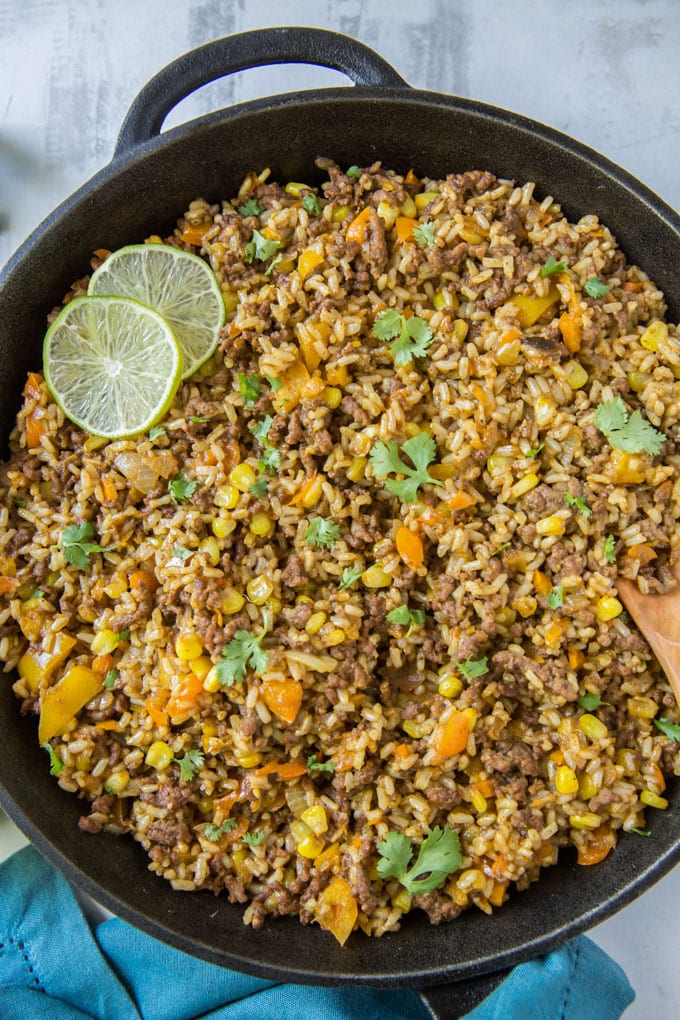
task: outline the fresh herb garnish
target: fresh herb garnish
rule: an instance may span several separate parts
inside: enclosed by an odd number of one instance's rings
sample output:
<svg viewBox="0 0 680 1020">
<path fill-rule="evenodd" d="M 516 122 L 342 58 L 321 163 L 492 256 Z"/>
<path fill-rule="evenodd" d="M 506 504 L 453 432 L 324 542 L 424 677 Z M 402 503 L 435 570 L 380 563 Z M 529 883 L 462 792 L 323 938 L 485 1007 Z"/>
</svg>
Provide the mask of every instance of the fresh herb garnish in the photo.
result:
<svg viewBox="0 0 680 1020">
<path fill-rule="evenodd" d="M 318 762 L 315 753 L 307 758 L 306 767 L 309 772 L 335 772 L 336 766 L 332 761 L 322 762 Z"/>
<path fill-rule="evenodd" d="M 402 474 L 406 476 L 403 480 L 389 479 L 385 482 L 385 487 L 405 503 L 411 503 L 416 501 L 419 487 L 424 484 L 443 485 L 441 481 L 432 477 L 427 470 L 428 465 L 433 462 L 436 452 L 435 440 L 424 431 L 405 441 L 401 447 L 401 451 L 407 455 L 415 466 L 411 467 L 403 462 L 400 456 L 400 449 L 394 441 L 387 442 L 379 441 L 372 447 L 369 456 L 375 478 L 381 479 L 390 473 Z"/>
<path fill-rule="evenodd" d="M 261 499 L 266 494 L 268 486 L 267 478 L 262 474 L 248 489 L 249 494 L 254 495 L 257 499 Z"/>
<path fill-rule="evenodd" d="M 462 663 L 454 660 L 453 664 L 466 679 L 473 679 L 485 675 L 488 671 L 488 658 L 485 656 L 478 660 L 475 660 L 469 657 Z"/>
<path fill-rule="evenodd" d="M 388 613 L 386 617 L 388 622 L 403 626 L 408 626 L 406 637 L 410 636 L 413 626 L 425 624 L 425 612 L 422 610 L 411 610 L 404 604 L 397 607 Z"/>
<path fill-rule="evenodd" d="M 267 268 L 264 272 L 264 276 L 270 276 L 275 268 L 283 259 L 283 254 L 279 252 L 272 260 Z"/>
<path fill-rule="evenodd" d="M 592 511 L 582 497 L 575 497 L 570 493 L 568 492 L 564 494 L 564 500 L 565 504 L 571 507 L 576 507 L 579 512 L 586 518 L 591 517 Z"/>
<path fill-rule="evenodd" d="M 267 260 L 279 250 L 283 246 L 281 241 L 275 240 L 270 240 L 267 238 L 256 229 L 254 229 L 251 241 L 246 244 L 244 248 L 244 253 L 246 258 L 246 262 L 251 263 L 255 258 L 263 262 Z"/>
<path fill-rule="evenodd" d="M 251 833 L 246 831 L 241 840 L 248 845 L 255 847 L 262 843 L 266 835 L 265 830 L 261 829 L 260 830 L 256 830 Z"/>
<path fill-rule="evenodd" d="M 663 717 L 661 720 L 654 719 L 655 726 L 668 738 L 680 743 L 680 725 L 672 723 Z"/>
<path fill-rule="evenodd" d="M 357 179 L 361 177 L 361 172 L 360 168 L 356 165 L 351 165 L 346 172 L 346 176 Z"/>
<path fill-rule="evenodd" d="M 434 336 L 430 327 L 427 322 L 415 314 L 408 319 L 393 309 L 384 309 L 376 318 L 373 328 L 373 335 L 378 339 L 384 341 L 392 340 L 390 348 L 395 364 L 401 366 L 409 364 L 414 357 L 424 357 L 434 340 Z"/>
<path fill-rule="evenodd" d="M 173 504 L 178 505 L 182 502 L 189 501 L 199 486 L 199 481 L 187 481 L 180 472 L 169 482 L 168 489 Z"/>
<path fill-rule="evenodd" d="M 412 845 L 404 834 L 392 831 L 376 846 L 381 859 L 377 862 L 377 870 L 382 878 L 396 878 L 407 891 L 412 895 L 432 892 L 446 877 L 459 869 L 462 864 L 459 837 L 452 829 L 436 826 L 433 830 L 428 829 L 428 834 L 421 844 L 415 863 L 410 866 L 413 852 Z"/>
<path fill-rule="evenodd" d="M 603 706 L 607 706 L 609 704 L 601 699 L 597 693 L 588 692 L 578 698 L 579 705 L 584 708 L 588 712 L 592 712 Z"/>
<path fill-rule="evenodd" d="M 606 561 L 612 564 L 616 562 L 615 539 L 613 535 L 609 534 L 606 538 L 603 548 L 603 554 Z"/>
<path fill-rule="evenodd" d="M 638 835 L 643 837 L 647 837 L 651 836 L 651 830 L 645 830 L 638 828 L 634 828 L 630 830 L 630 831 Z"/>
<path fill-rule="evenodd" d="M 340 527 L 333 521 L 317 516 L 309 522 L 304 536 L 306 543 L 313 548 L 323 548 L 332 549 L 335 542 L 340 536 Z"/>
<path fill-rule="evenodd" d="M 156 425 L 151 427 L 149 431 L 149 440 L 154 441 L 167 433 L 164 427 Z"/>
<path fill-rule="evenodd" d="M 260 378 L 255 374 L 238 373 L 237 377 L 240 395 L 244 398 L 244 407 L 252 406 L 260 396 Z"/>
<path fill-rule="evenodd" d="M 281 452 L 268 444 L 262 452 L 262 456 L 258 462 L 258 465 L 261 471 L 267 471 L 273 474 L 280 468 L 281 460 Z"/>
<path fill-rule="evenodd" d="M 192 423 L 205 423 L 211 420 L 209 416 L 200 416 L 196 415 L 190 417 L 189 421 Z"/>
<path fill-rule="evenodd" d="M 412 236 L 420 246 L 424 248 L 433 247 L 435 244 L 435 224 L 431 222 L 419 224 L 412 229 Z"/>
<path fill-rule="evenodd" d="M 118 645 L 121 641 L 130 642 L 131 634 L 130 630 L 126 628 L 118 632 L 115 636 L 115 644 Z"/>
<path fill-rule="evenodd" d="M 60 547 L 61 548 L 66 562 L 81 570 L 86 570 L 90 564 L 90 555 L 94 553 L 101 553 L 110 551 L 116 548 L 114 545 L 104 546 L 89 541 L 94 535 L 94 529 L 92 524 L 88 522 L 80 525 L 71 525 L 64 530 Z"/>
<path fill-rule="evenodd" d="M 31 592 L 26 600 L 26 602 L 33 600 L 40 599 L 44 598 L 44 593 L 41 589 L 36 589 Z"/>
<path fill-rule="evenodd" d="M 604 434 L 612 447 L 630 453 L 646 452 L 653 455 L 658 454 L 666 437 L 663 433 L 657 430 L 636 410 L 629 416 L 628 411 L 620 396 L 615 399 L 598 404 L 594 420 L 595 427 Z"/>
<path fill-rule="evenodd" d="M 545 446 L 545 442 L 540 442 L 536 448 L 531 449 L 527 451 L 526 456 L 530 458 L 536 458 Z"/>
<path fill-rule="evenodd" d="M 252 197 L 238 207 L 238 211 L 243 217 L 258 216 L 264 211 L 264 207 L 260 206 L 256 198 Z"/>
<path fill-rule="evenodd" d="M 228 818 L 219 826 L 212 824 L 206 825 L 204 832 L 205 837 L 212 842 L 218 842 L 220 838 L 223 834 L 227 834 L 231 832 L 235 829 L 237 824 L 236 820 L 232 818 Z"/>
<path fill-rule="evenodd" d="M 119 671 L 114 668 L 110 668 L 107 672 L 104 679 L 104 686 L 106 689 L 110 689 L 114 687 L 118 679 L 119 675 Z"/>
<path fill-rule="evenodd" d="M 349 588 L 359 580 L 363 572 L 363 568 L 359 567 L 344 567 L 338 586 L 338 590 L 344 590 Z"/>
<path fill-rule="evenodd" d="M 267 415 L 262 420 L 249 426 L 250 430 L 253 435 L 260 443 L 264 444 L 267 440 L 268 435 L 274 420 L 272 415 Z"/>
<path fill-rule="evenodd" d="M 597 299 L 602 297 L 609 293 L 610 288 L 600 280 L 596 275 L 587 280 L 584 286 L 585 292 L 592 298 Z"/>
<path fill-rule="evenodd" d="M 555 610 L 563 607 L 564 603 L 564 596 L 563 585 L 561 584 L 546 596 L 546 600 L 549 608 Z"/>
<path fill-rule="evenodd" d="M 194 550 L 190 550 L 181 545 L 178 545 L 173 548 L 170 554 L 170 559 L 179 559 L 183 562 L 193 554 Z"/>
<path fill-rule="evenodd" d="M 49 753 L 50 761 L 50 765 L 49 774 L 53 776 L 58 776 L 64 768 L 65 764 L 58 756 L 52 747 L 48 742 L 42 745 L 44 750 L 45 750 Z"/>
<path fill-rule="evenodd" d="M 311 192 L 307 192 L 302 198 L 301 203 L 303 208 L 309 213 L 317 215 L 321 214 L 321 207 L 317 196 Z"/>
<path fill-rule="evenodd" d="M 190 782 L 195 776 L 204 763 L 205 759 L 204 753 L 198 749 L 194 748 L 186 751 L 184 755 L 181 759 L 173 758 L 172 760 L 180 766 L 180 779 L 185 782 Z"/>
<path fill-rule="evenodd" d="M 540 273 L 541 277 L 545 278 L 557 272 L 568 271 L 568 266 L 566 262 L 562 261 L 557 261 L 554 256 L 550 256 L 543 267 L 541 269 Z"/>
<path fill-rule="evenodd" d="M 261 644 L 265 636 L 265 631 L 258 637 L 246 630 L 239 630 L 234 635 L 230 642 L 225 646 L 215 667 L 217 677 L 220 683 L 226 686 L 230 686 L 244 679 L 249 667 L 259 675 L 266 668 L 268 659 L 267 653 L 262 649 Z"/>
<path fill-rule="evenodd" d="M 272 390 L 275 394 L 280 389 L 282 385 L 282 381 L 279 377 L 275 377 L 265 376 L 265 378 L 271 387 Z"/>
</svg>

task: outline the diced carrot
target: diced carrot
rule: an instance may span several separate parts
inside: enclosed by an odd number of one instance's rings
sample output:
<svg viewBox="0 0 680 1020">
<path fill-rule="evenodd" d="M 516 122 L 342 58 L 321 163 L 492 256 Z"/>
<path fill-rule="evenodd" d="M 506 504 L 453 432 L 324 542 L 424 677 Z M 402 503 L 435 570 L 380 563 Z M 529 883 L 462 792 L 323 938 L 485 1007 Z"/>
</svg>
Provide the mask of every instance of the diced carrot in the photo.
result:
<svg viewBox="0 0 680 1020">
<path fill-rule="evenodd" d="M 346 236 L 347 240 L 361 244 L 364 240 L 366 235 L 366 231 L 373 211 L 371 207 L 367 206 L 352 220 L 347 229 Z"/>
<path fill-rule="evenodd" d="M 657 558 L 657 554 L 651 545 L 644 543 L 640 543 L 629 548 L 627 552 L 627 556 L 638 561 L 641 565 L 645 565 Z"/>
<path fill-rule="evenodd" d="M 504 344 L 508 344 L 513 342 L 521 338 L 521 334 L 519 330 L 515 329 L 511 329 L 506 331 L 502 334 L 501 339 Z"/>
<path fill-rule="evenodd" d="M 488 779 L 486 779 L 477 781 L 474 785 L 475 789 L 486 798 L 494 796 L 494 791 L 493 787 Z"/>
<path fill-rule="evenodd" d="M 37 401 L 41 400 L 41 388 L 42 378 L 38 373 L 30 372 L 27 375 L 27 380 L 23 392 L 25 396 Z"/>
<path fill-rule="evenodd" d="M 654 764 L 652 772 L 653 771 L 655 779 L 659 787 L 661 793 L 663 793 L 666 788 L 666 784 L 665 779 L 662 772 L 658 765 Z"/>
<path fill-rule="evenodd" d="M 534 586 L 539 593 L 545 596 L 549 594 L 552 589 L 552 583 L 549 577 L 543 572 L 538 570 L 534 570 L 533 575 L 533 580 Z"/>
<path fill-rule="evenodd" d="M 0 595 L 4 595 L 15 591 L 19 584 L 18 580 L 15 578 L 2 576 L 4 577 L 0 577 Z"/>
<path fill-rule="evenodd" d="M 213 815 L 215 824 L 221 824 L 224 820 L 229 817 L 231 810 L 234 805 L 240 798 L 240 791 L 235 792 L 213 800 Z"/>
<path fill-rule="evenodd" d="M 267 707 L 280 719 L 288 723 L 293 723 L 299 711 L 303 695 L 303 688 L 299 681 L 292 679 L 277 680 L 273 679 L 268 679 L 263 681 L 261 689 L 262 699 Z"/>
<path fill-rule="evenodd" d="M 212 225 L 212 221 L 205 221 L 197 224 L 187 224 L 184 228 L 181 235 L 181 240 L 185 243 L 196 246 L 201 245 L 205 234 Z"/>
<path fill-rule="evenodd" d="M 575 670 L 580 668 L 585 663 L 585 655 L 581 650 L 573 648 L 568 649 L 568 661 L 571 668 Z"/>
<path fill-rule="evenodd" d="M 420 182 L 419 178 L 415 174 L 413 168 L 410 168 L 405 176 L 404 181 L 405 184 L 413 186 L 419 186 Z"/>
<path fill-rule="evenodd" d="M 170 696 L 166 706 L 167 713 L 171 718 L 179 723 L 188 719 L 197 705 L 200 697 L 203 693 L 203 681 L 193 673 L 182 677 Z"/>
<path fill-rule="evenodd" d="M 564 629 L 564 623 L 559 620 L 554 620 L 546 627 L 545 634 L 545 638 L 549 647 L 553 648 L 557 646 L 562 636 Z"/>
<path fill-rule="evenodd" d="M 130 589 L 144 588 L 150 591 L 155 591 L 158 586 L 158 581 L 155 575 L 152 571 L 144 570 L 139 570 L 131 573 L 129 579 Z"/>
<path fill-rule="evenodd" d="M 638 292 L 643 289 L 642 284 L 639 282 L 630 281 L 632 282 L 625 282 L 622 288 L 632 292 Z"/>
<path fill-rule="evenodd" d="M 103 498 L 105 502 L 113 502 L 117 497 L 117 490 L 112 478 L 107 475 L 103 476 L 101 481 Z"/>
<path fill-rule="evenodd" d="M 564 343 L 571 354 L 576 352 L 581 348 L 582 334 L 582 329 L 580 319 L 574 314 L 566 312 L 560 316 L 558 323 L 563 339 Z"/>
<path fill-rule="evenodd" d="M 94 728 L 98 730 L 115 730 L 119 727 L 117 721 L 113 719 L 109 719 L 95 724 Z"/>
<path fill-rule="evenodd" d="M 162 710 L 150 699 L 146 699 L 145 706 L 149 715 L 157 727 L 167 727 L 169 722 L 168 714 Z"/>
<path fill-rule="evenodd" d="M 504 903 L 508 882 L 495 882 L 493 890 L 489 897 L 489 901 L 492 906 L 500 907 Z"/>
<path fill-rule="evenodd" d="M 281 763 L 275 760 L 255 770 L 253 774 L 257 777 L 262 777 L 274 773 L 278 774 L 281 779 L 288 780 L 296 778 L 306 773 L 306 766 L 300 762 Z"/>
<path fill-rule="evenodd" d="M 560 765 L 564 764 L 565 760 L 563 751 L 561 749 L 557 749 L 557 750 L 551 753 L 549 757 L 550 761 L 554 762 L 555 764 Z"/>
<path fill-rule="evenodd" d="M 459 490 L 446 499 L 446 504 L 448 508 L 455 510 L 464 509 L 472 505 L 477 501 L 468 493 L 462 490 Z"/>
<path fill-rule="evenodd" d="M 491 870 L 493 877 L 497 880 L 502 880 L 510 863 L 507 857 L 501 852 L 500 852 L 491 866 Z"/>
<path fill-rule="evenodd" d="M 411 752 L 408 744 L 404 743 L 401 743 L 394 748 L 393 753 L 394 757 L 398 760 L 402 760 L 409 756 Z"/>
<path fill-rule="evenodd" d="M 395 228 L 398 239 L 402 242 L 405 242 L 412 239 L 413 233 L 413 228 L 417 225 L 418 221 L 412 217 L 398 216 L 395 222 Z"/>
<path fill-rule="evenodd" d="M 98 655 L 93 658 L 91 666 L 94 672 L 106 674 L 109 670 L 113 668 L 114 660 L 113 656 L 109 654 L 104 655 Z"/>
<path fill-rule="evenodd" d="M 476 382 L 471 382 L 471 389 L 476 399 L 487 414 L 491 414 L 495 408 L 495 400 L 492 394 L 486 389 L 481 386 Z"/>
<path fill-rule="evenodd" d="M 423 543 L 419 536 L 403 525 L 397 531 L 395 539 L 397 551 L 404 562 L 410 569 L 415 569 L 423 562 L 424 554 Z"/>
<path fill-rule="evenodd" d="M 440 758 L 444 759 L 459 753 L 465 749 L 469 734 L 469 722 L 463 712 L 453 711 L 445 722 L 434 745 L 435 751 Z"/>
<path fill-rule="evenodd" d="M 615 841 L 615 837 L 613 833 L 609 828 L 603 826 L 594 831 L 592 836 L 586 844 L 578 847 L 577 858 L 578 865 L 587 866 L 599 863 L 605 859 L 613 848 Z"/>
<path fill-rule="evenodd" d="M 28 449 L 37 449 L 40 445 L 41 438 L 45 433 L 46 429 L 45 416 L 45 410 L 40 407 L 35 407 L 25 419 L 27 443 Z"/>
<path fill-rule="evenodd" d="M 433 527 L 440 523 L 441 519 L 439 513 L 434 509 L 428 508 L 423 510 L 418 519 L 418 522 L 428 526 Z"/>
<path fill-rule="evenodd" d="M 362 841 L 360 836 L 355 836 L 353 840 L 352 841 L 352 846 L 358 850 L 361 846 Z"/>
</svg>

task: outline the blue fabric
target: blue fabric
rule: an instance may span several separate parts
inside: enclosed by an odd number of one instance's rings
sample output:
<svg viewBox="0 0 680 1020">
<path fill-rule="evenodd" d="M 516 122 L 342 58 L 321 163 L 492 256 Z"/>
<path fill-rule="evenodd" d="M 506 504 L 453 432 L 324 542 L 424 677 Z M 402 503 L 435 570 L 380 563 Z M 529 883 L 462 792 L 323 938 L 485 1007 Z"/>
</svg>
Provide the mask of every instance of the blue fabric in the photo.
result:
<svg viewBox="0 0 680 1020">
<path fill-rule="evenodd" d="M 276 984 L 205 963 L 160 943 L 115 917 L 90 928 L 67 881 L 31 847 L 26 847 L 0 865 L 0 1019 L 7 1020 L 261 1020 L 349 1020 L 356 1017 L 374 1020 L 424 1020 L 429 1014 L 413 990 L 381 991 L 362 988 L 326 988 Z M 621 968 L 588 939 L 581 937 L 550 955 L 519 966 L 481 1005 L 468 1015 L 468 1020 L 524 1020 L 528 1015 L 537 1020 L 617 1020 L 635 996 Z"/>
</svg>

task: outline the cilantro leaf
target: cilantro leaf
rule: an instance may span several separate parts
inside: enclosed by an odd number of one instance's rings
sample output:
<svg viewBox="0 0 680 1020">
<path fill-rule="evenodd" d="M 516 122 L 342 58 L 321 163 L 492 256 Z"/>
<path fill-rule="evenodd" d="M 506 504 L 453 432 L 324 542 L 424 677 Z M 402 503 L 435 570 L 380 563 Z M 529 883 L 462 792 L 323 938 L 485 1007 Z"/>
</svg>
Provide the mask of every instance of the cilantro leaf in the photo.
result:
<svg viewBox="0 0 680 1020">
<path fill-rule="evenodd" d="M 270 276 L 275 268 L 283 259 L 283 254 L 279 252 L 272 260 L 267 268 L 264 272 L 264 276 Z"/>
<path fill-rule="evenodd" d="M 273 474 L 279 469 L 281 461 L 281 452 L 268 444 L 264 449 L 261 458 L 258 463 L 261 471 L 268 471 Z"/>
<path fill-rule="evenodd" d="M 129 642 L 131 635 L 130 629 L 126 628 L 117 633 L 115 636 L 115 644 L 118 645 L 122 641 Z"/>
<path fill-rule="evenodd" d="M 154 441 L 158 438 L 166 434 L 166 431 L 164 427 L 156 425 L 151 427 L 149 431 L 149 440 Z"/>
<path fill-rule="evenodd" d="M 335 542 L 340 536 L 340 528 L 334 521 L 326 520 L 318 515 L 309 522 L 304 536 L 305 540 L 310 547 L 315 548 L 323 548 L 332 549 Z"/>
<path fill-rule="evenodd" d="M 647 837 L 651 836 L 651 830 L 643 830 L 639 828 L 634 828 L 630 830 L 630 831 L 638 835 L 643 837 Z"/>
<path fill-rule="evenodd" d="M 193 554 L 194 550 L 190 550 L 183 546 L 179 545 L 173 548 L 170 554 L 170 559 L 179 559 L 183 562 Z"/>
<path fill-rule="evenodd" d="M 436 826 L 433 830 L 428 829 L 428 834 L 421 844 L 415 863 L 409 867 L 413 851 L 410 841 L 401 833 L 392 831 L 376 846 L 380 857 L 377 866 L 378 873 L 384 878 L 395 877 L 410 894 L 428 893 L 434 890 L 446 877 L 459 869 L 462 864 L 459 837 L 452 829 Z"/>
<path fill-rule="evenodd" d="M 262 475 L 249 487 L 248 492 L 260 500 L 267 492 L 268 484 L 266 477 Z"/>
<path fill-rule="evenodd" d="M 630 453 L 646 452 L 652 455 L 657 455 L 666 439 L 665 434 L 655 429 L 641 414 L 639 410 L 635 410 L 629 417 L 627 409 L 620 396 L 615 399 L 598 404 L 594 420 L 595 427 L 604 434 L 612 447 Z"/>
<path fill-rule="evenodd" d="M 261 647 L 261 643 L 265 636 L 265 631 L 258 637 L 246 630 L 239 630 L 234 635 L 230 642 L 225 646 L 215 667 L 218 680 L 222 685 L 229 686 L 242 681 L 245 677 L 249 667 L 259 675 L 267 667 L 268 655 Z"/>
<path fill-rule="evenodd" d="M 434 341 L 434 336 L 430 327 L 427 322 L 418 316 L 412 316 L 408 319 L 393 309 L 384 309 L 376 318 L 373 328 L 373 334 L 376 338 L 384 341 L 393 340 L 390 349 L 396 365 L 408 365 L 414 357 L 424 357 L 428 349 Z"/>
<path fill-rule="evenodd" d="M 557 261 L 554 256 L 550 256 L 543 267 L 541 269 L 540 274 L 543 279 L 557 272 L 568 271 L 568 266 L 566 262 L 562 261 Z"/>
<path fill-rule="evenodd" d="M 441 481 L 432 477 L 426 469 L 433 460 L 436 452 L 436 445 L 434 439 L 424 431 L 402 443 L 401 449 L 410 459 L 416 467 L 410 467 L 401 460 L 399 446 L 393 441 L 387 442 L 379 441 L 372 448 L 369 455 L 375 477 L 379 479 L 390 473 L 397 473 L 407 476 L 402 480 L 387 479 L 384 486 L 405 503 L 416 502 L 418 489 L 423 484 L 443 485 Z"/>
<path fill-rule="evenodd" d="M 346 172 L 346 176 L 357 179 L 361 177 L 361 172 L 360 168 L 356 165 L 351 165 Z"/>
<path fill-rule="evenodd" d="M 91 523 L 87 522 L 80 525 L 71 525 L 64 530 L 60 546 L 66 562 L 82 570 L 86 570 L 90 564 L 90 555 L 94 553 L 101 553 L 110 551 L 117 548 L 113 545 L 104 547 L 87 540 L 94 536 L 94 529 Z"/>
<path fill-rule="evenodd" d="M 258 422 L 250 425 L 249 428 L 254 437 L 263 445 L 266 441 L 274 419 L 271 415 L 266 415 L 265 418 Z"/>
<path fill-rule="evenodd" d="M 372 331 L 374 336 L 378 339 L 384 341 L 390 340 L 400 335 L 401 327 L 402 317 L 395 309 L 385 309 L 376 316 Z"/>
<path fill-rule="evenodd" d="M 260 395 L 260 378 L 255 374 L 247 375 L 244 373 L 238 373 L 237 377 L 240 395 L 244 398 L 244 406 L 248 407 L 253 405 Z"/>
<path fill-rule="evenodd" d="M 58 756 L 50 744 L 47 742 L 41 746 L 49 753 L 50 761 L 50 765 L 49 774 L 53 776 L 58 776 L 63 771 L 65 764 Z"/>
<path fill-rule="evenodd" d="M 186 751 L 184 755 L 181 759 L 173 758 L 172 760 L 180 766 L 180 779 L 185 782 L 190 782 L 195 776 L 204 763 L 205 759 L 204 753 L 197 748 L 193 748 Z"/>
<path fill-rule="evenodd" d="M 562 584 L 561 584 L 547 595 L 546 600 L 549 607 L 554 610 L 563 607 L 564 603 L 564 593 Z"/>
<path fill-rule="evenodd" d="M 388 622 L 404 626 L 408 626 L 409 629 L 406 636 L 409 636 L 414 626 L 424 624 L 425 620 L 425 612 L 422 610 L 410 610 L 408 606 L 404 604 L 397 607 L 387 614 L 386 618 Z"/>
<path fill-rule="evenodd" d="M 119 675 L 119 671 L 114 668 L 110 668 L 107 672 L 104 679 L 104 687 L 108 689 L 113 688 L 118 680 Z"/>
<path fill-rule="evenodd" d="M 251 263 L 255 258 L 260 261 L 266 261 L 282 247 L 282 242 L 268 239 L 256 229 L 254 229 L 251 241 L 245 245 L 244 251 L 246 262 Z"/>
<path fill-rule="evenodd" d="M 654 719 L 655 726 L 668 738 L 680 743 L 680 725 L 672 723 L 663 717 L 661 720 Z"/>
<path fill-rule="evenodd" d="M 344 590 L 349 588 L 359 580 L 363 572 L 363 568 L 359 567 L 344 567 L 338 586 L 338 590 Z"/>
<path fill-rule="evenodd" d="M 586 518 L 591 517 L 592 511 L 582 497 L 575 497 L 570 493 L 568 492 L 564 494 L 564 501 L 566 505 L 577 508 L 580 513 Z"/>
<path fill-rule="evenodd" d="M 212 842 L 218 842 L 221 836 L 231 832 L 235 829 L 237 824 L 236 819 L 232 818 L 227 818 L 219 827 L 213 824 L 209 824 L 205 826 L 204 834 L 206 838 Z"/>
<path fill-rule="evenodd" d="M 187 481 L 180 472 L 169 482 L 168 489 L 173 504 L 178 505 L 183 502 L 189 501 L 199 486 L 199 481 Z"/>
<path fill-rule="evenodd" d="M 265 830 L 259 829 L 252 832 L 247 832 L 243 835 L 242 840 L 245 844 L 256 847 L 265 839 L 266 834 Z"/>
<path fill-rule="evenodd" d="M 41 599 L 44 597 L 44 593 L 41 589 L 36 589 L 31 592 L 26 600 L 26 602 L 37 599 Z"/>
<path fill-rule="evenodd" d="M 612 564 L 616 562 L 615 539 L 613 535 L 609 534 L 606 538 L 603 548 L 603 554 L 606 561 Z"/>
<path fill-rule="evenodd" d="M 596 275 L 587 280 L 584 286 L 585 292 L 591 297 L 595 299 L 603 297 L 610 292 L 610 288 L 600 280 Z"/>
<path fill-rule="evenodd" d="M 275 394 L 280 389 L 282 385 L 282 381 L 280 378 L 276 377 L 265 376 L 265 378 L 271 387 L 272 390 Z"/>
<path fill-rule="evenodd" d="M 316 755 L 312 754 L 307 758 L 306 767 L 309 772 L 335 772 L 336 766 L 332 761 L 322 762 L 318 762 Z"/>
<path fill-rule="evenodd" d="M 544 442 L 540 442 L 536 448 L 531 449 L 527 451 L 526 456 L 532 458 L 536 458 L 541 451 L 545 446 Z"/>
<path fill-rule="evenodd" d="M 488 658 L 485 656 L 478 660 L 474 660 L 469 656 L 464 663 L 453 660 L 453 664 L 466 679 L 473 679 L 485 675 L 488 671 Z"/>
<path fill-rule="evenodd" d="M 258 216 L 264 211 L 264 207 L 260 206 L 257 199 L 252 197 L 238 207 L 238 211 L 243 217 Z"/>
<path fill-rule="evenodd" d="M 192 423 L 205 423 L 210 421 L 210 416 L 203 416 L 195 415 L 190 417 L 189 421 Z"/>
<path fill-rule="evenodd" d="M 412 229 L 412 236 L 421 247 L 426 248 L 435 246 L 435 224 L 431 222 L 419 224 Z"/>
<path fill-rule="evenodd" d="M 578 702 L 587 712 L 591 712 L 603 706 L 609 705 L 608 703 L 601 700 L 598 694 L 590 692 L 588 692 L 578 698 Z"/>
<path fill-rule="evenodd" d="M 309 213 L 317 215 L 321 214 L 321 207 L 317 196 L 311 192 L 306 192 L 302 198 L 301 203 L 303 208 Z"/>
</svg>

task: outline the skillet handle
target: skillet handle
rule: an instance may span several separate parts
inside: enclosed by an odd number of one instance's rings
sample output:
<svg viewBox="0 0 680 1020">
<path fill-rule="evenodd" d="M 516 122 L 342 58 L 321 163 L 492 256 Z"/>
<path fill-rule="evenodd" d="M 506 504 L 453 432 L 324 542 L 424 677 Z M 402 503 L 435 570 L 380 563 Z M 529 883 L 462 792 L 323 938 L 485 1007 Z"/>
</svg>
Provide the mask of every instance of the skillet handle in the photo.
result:
<svg viewBox="0 0 680 1020">
<path fill-rule="evenodd" d="M 235 72 L 264 65 L 288 63 L 303 63 L 332 68 L 346 74 L 356 85 L 405 88 L 409 86 L 387 62 L 369 47 L 347 36 L 327 30 L 296 27 L 280 27 L 246 32 L 215 40 L 183 55 L 158 72 L 142 89 L 133 102 L 123 123 L 113 158 L 158 135 L 165 118 L 175 105 L 201 86 Z"/>
<path fill-rule="evenodd" d="M 447 984 L 418 989 L 418 993 L 433 1020 L 460 1020 L 484 1001 L 501 983 L 511 973 L 511 969 L 500 971 Z"/>
</svg>

